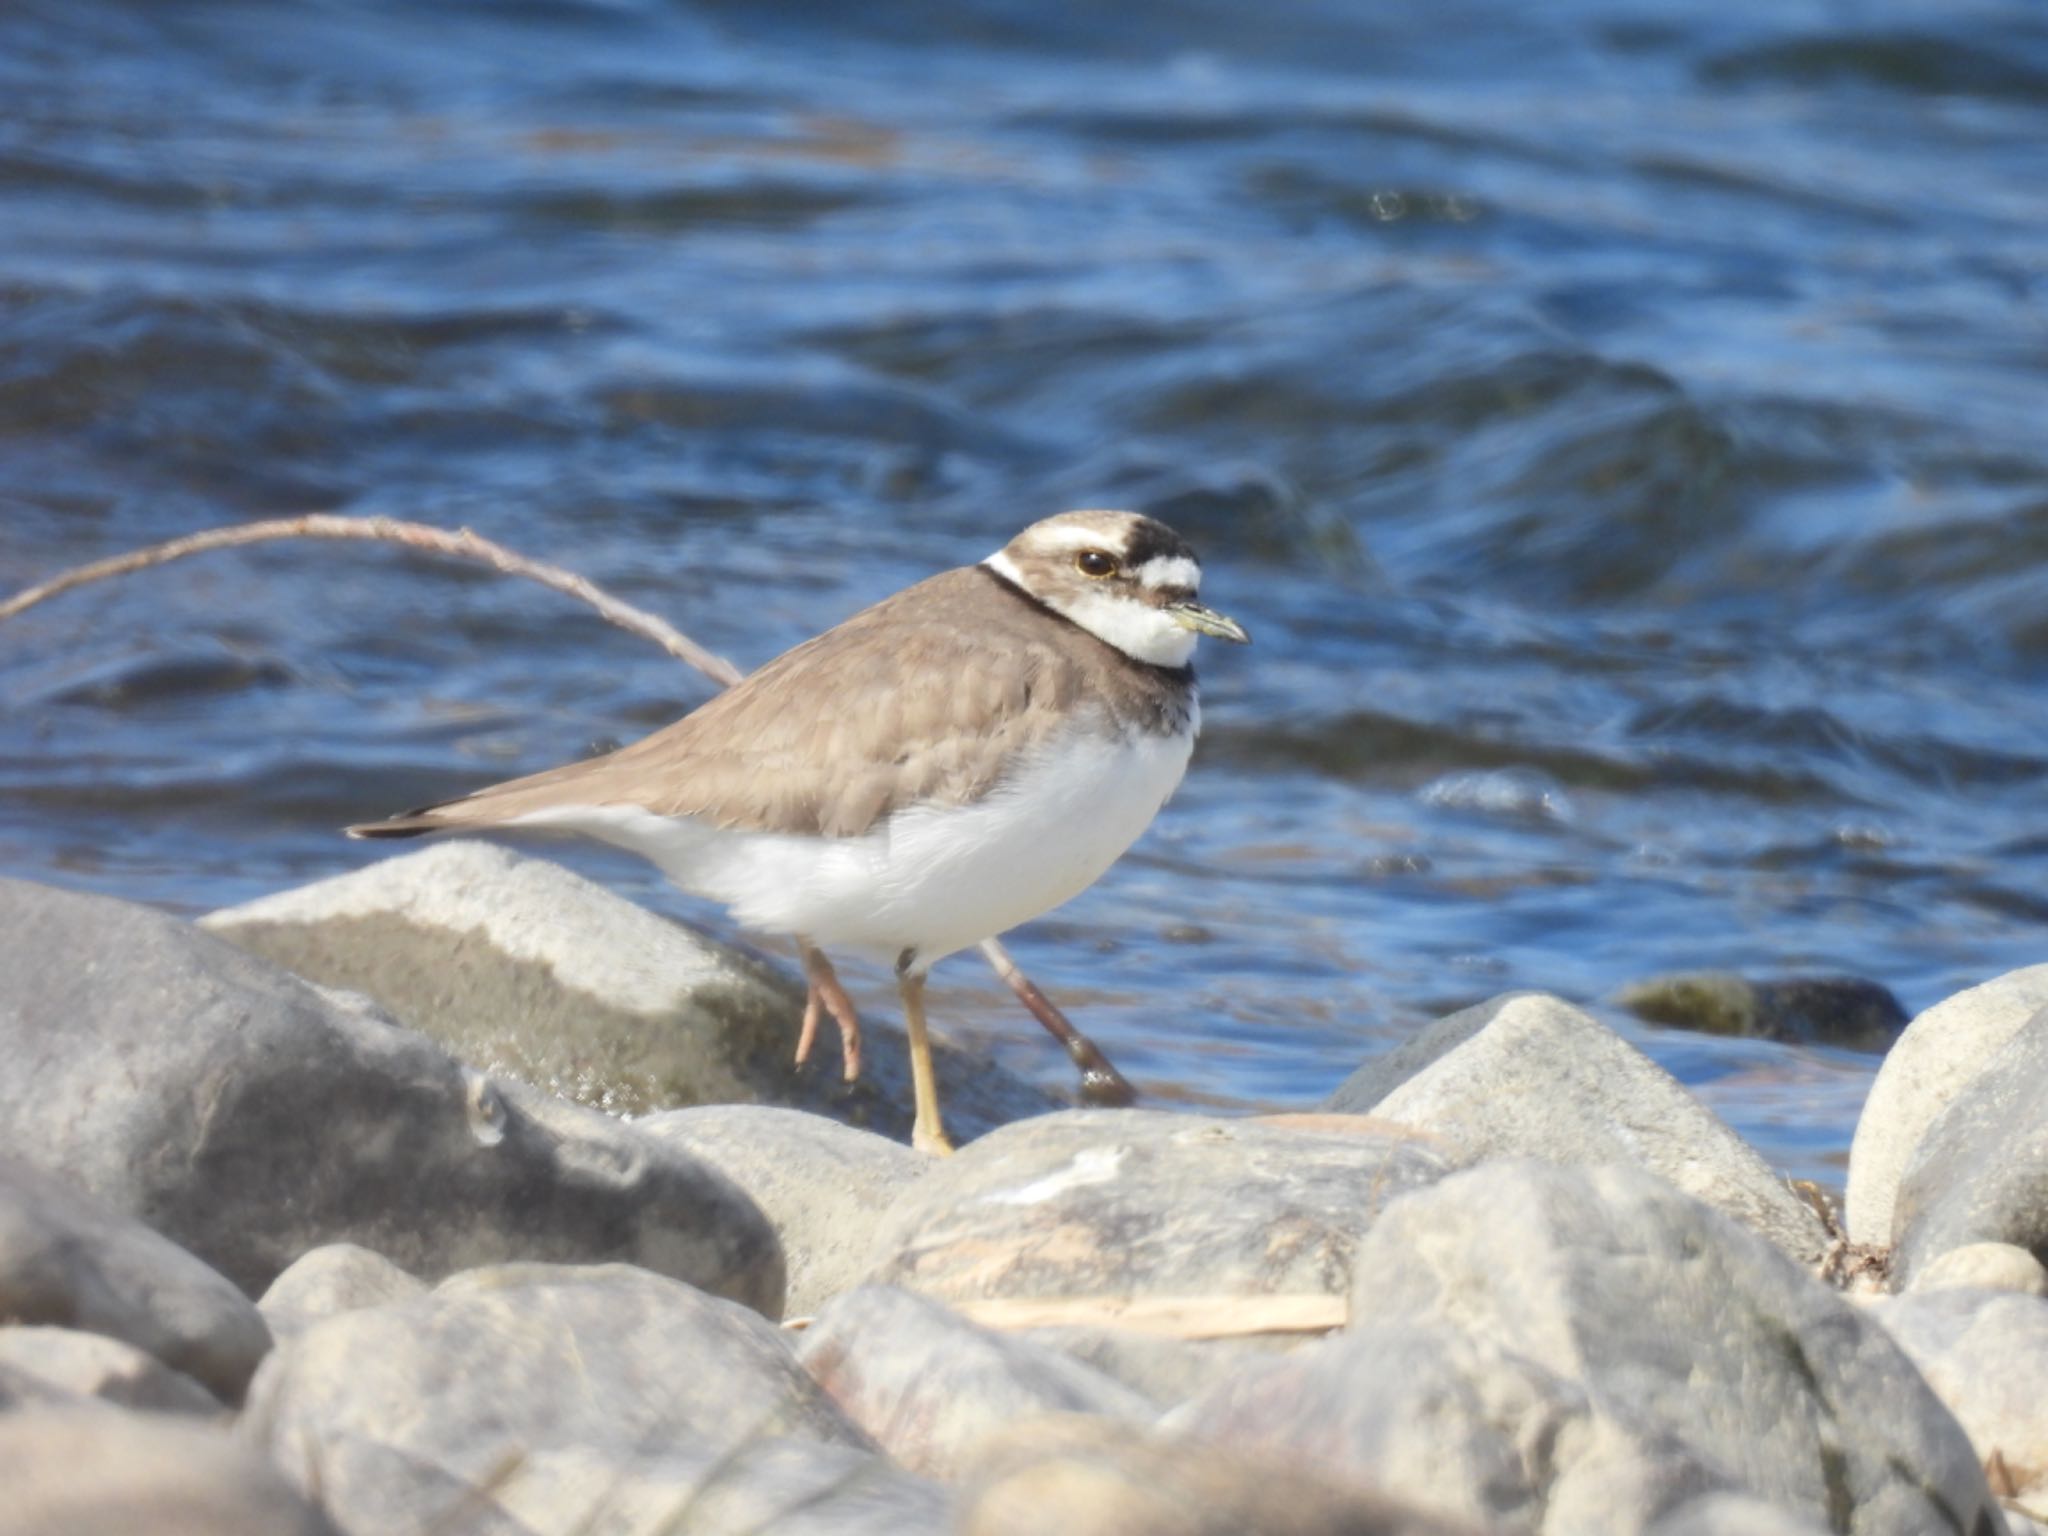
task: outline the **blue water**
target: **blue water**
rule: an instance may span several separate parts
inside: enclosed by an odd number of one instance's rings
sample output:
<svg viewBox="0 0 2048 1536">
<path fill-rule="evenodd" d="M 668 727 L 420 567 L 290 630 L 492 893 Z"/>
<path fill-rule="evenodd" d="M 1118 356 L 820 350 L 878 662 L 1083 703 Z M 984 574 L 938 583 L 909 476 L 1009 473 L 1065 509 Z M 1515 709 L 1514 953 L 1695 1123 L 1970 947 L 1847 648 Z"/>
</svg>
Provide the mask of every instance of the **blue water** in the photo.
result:
<svg viewBox="0 0 2048 1536">
<path fill-rule="evenodd" d="M 1259 642 L 1206 661 L 1207 733 L 1187 786 L 1142 845 L 1083 899 L 1014 936 L 1018 957 L 1157 1100 L 1301 1106 L 1436 1012 L 1518 985 L 1598 1003 L 1627 980 L 1674 968 L 1850 972 L 1889 984 L 1911 1009 L 2048 951 L 2048 14 L 2024 4 L 1508 3 L 751 6 L 548 0 L 420 6 L 370 0 L 14 0 L 0 12 L 0 588 L 193 528 L 317 508 L 466 525 L 577 569 L 752 664 L 925 572 L 979 557 L 1032 517 L 1075 503 L 1138 506 L 1177 523 L 1204 551 L 1210 596 Z M 199 911 L 357 865 L 336 826 L 631 737 L 707 696 L 673 661 L 538 589 L 363 547 L 282 546 L 197 561 L 69 596 L 0 629 L 0 870 Z M 1787 1169 L 1834 1179 L 1874 1063 L 1851 1054 L 1624 1026 Z M 939 1017 L 1039 1080 L 1065 1082 L 1067 1066 L 969 955 L 939 973 Z M 593 854 L 584 866 L 664 909 L 716 923 L 631 862 Z"/>
</svg>

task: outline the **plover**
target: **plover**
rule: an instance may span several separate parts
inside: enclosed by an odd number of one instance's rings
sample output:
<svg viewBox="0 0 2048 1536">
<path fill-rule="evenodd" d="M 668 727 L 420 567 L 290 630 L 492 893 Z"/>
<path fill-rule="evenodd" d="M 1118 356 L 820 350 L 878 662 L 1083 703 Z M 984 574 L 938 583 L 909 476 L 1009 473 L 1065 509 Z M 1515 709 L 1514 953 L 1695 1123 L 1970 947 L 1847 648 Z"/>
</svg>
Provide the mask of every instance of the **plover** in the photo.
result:
<svg viewBox="0 0 2048 1536">
<path fill-rule="evenodd" d="M 668 728 L 614 752 L 488 787 L 459 799 L 346 829 L 351 837 L 384 838 L 496 828 L 577 832 L 646 856 L 680 888 L 723 904 L 744 927 L 796 937 L 814 988 L 798 1056 L 806 1051 L 821 999 L 839 1021 L 854 1070 L 859 1026 L 819 947 L 875 949 L 894 960 L 910 1045 L 915 1099 L 914 1146 L 946 1151 L 924 1011 L 925 978 L 934 962 L 1045 912 L 1086 889 L 1146 828 L 1183 777 L 1200 721 L 1192 653 L 1201 634 L 1245 643 L 1243 627 L 1198 602 L 1201 566 L 1182 537 L 1157 520 L 1124 511 L 1073 511 L 1036 522 L 987 559 L 919 582 L 780 656 Z"/>
</svg>

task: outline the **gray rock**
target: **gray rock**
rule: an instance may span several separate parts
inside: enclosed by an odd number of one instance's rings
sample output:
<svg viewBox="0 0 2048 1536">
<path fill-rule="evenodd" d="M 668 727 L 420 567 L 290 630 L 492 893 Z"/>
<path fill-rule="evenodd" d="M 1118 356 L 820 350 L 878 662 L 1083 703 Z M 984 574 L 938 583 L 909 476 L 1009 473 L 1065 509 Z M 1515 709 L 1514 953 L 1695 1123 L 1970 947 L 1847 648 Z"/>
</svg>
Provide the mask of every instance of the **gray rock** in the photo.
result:
<svg viewBox="0 0 2048 1536">
<path fill-rule="evenodd" d="M 829 1303 L 803 1337 L 798 1358 L 852 1420 L 905 1468 L 941 1479 L 957 1477 L 971 1464 L 976 1447 L 995 1433 L 1024 1420 L 1059 1413 L 1085 1413 L 1149 1421 L 1152 1409 L 1144 1398 L 1086 1366 L 1023 1338 L 978 1327 L 939 1303 L 893 1286 L 871 1286 L 855 1289 Z"/>
<path fill-rule="evenodd" d="M 1831 1536 L 1830 1528 L 1823 1523 L 1808 1521 L 1752 1496 L 1729 1493 L 1712 1493 L 1686 1503 L 1654 1525 L 1649 1536 Z"/>
<path fill-rule="evenodd" d="M 47 1326 L 0 1325 L 0 1368 L 25 1374 L 65 1393 L 126 1408 L 203 1415 L 226 1415 L 223 1403 L 193 1378 L 170 1368 L 135 1346 L 103 1335 Z"/>
<path fill-rule="evenodd" d="M 1616 1005 L 1650 1022 L 1717 1035 L 1825 1045 L 1864 1051 L 1884 1051 L 1906 1026 L 1909 1018 L 1893 992 L 1877 982 L 1850 976 L 1800 976 L 1754 980 L 1729 971 L 1700 971 L 1652 977 L 1622 988 L 1614 998 Z"/>
<path fill-rule="evenodd" d="M 348 1242 L 322 1246 L 302 1255 L 277 1276 L 257 1304 L 275 1335 L 281 1338 L 338 1313 L 403 1301 L 425 1294 L 427 1287 L 418 1279 L 372 1250 Z"/>
<path fill-rule="evenodd" d="M 1885 1330 L 1744 1227 L 1635 1168 L 1566 1169 L 1533 1162 L 1499 1162 L 1459 1174 L 1393 1205 L 1359 1246 L 1354 1315 L 1376 1330 L 1451 1330 L 1477 1351 L 1477 1372 L 1451 1354 L 1449 1377 L 1480 1397 L 1479 1415 L 1455 1392 L 1436 1397 L 1447 1443 L 1461 1445 L 1490 1430 L 1504 1431 L 1543 1492 L 1540 1517 L 1523 1504 L 1503 1512 L 1506 1530 L 1640 1532 L 1708 1491 L 1744 1493 L 1831 1529 L 1866 1536 L 1919 1536 L 1938 1530 L 1997 1536 L 1999 1514 L 1969 1441 Z M 1304 1396 L 1262 1428 L 1272 1444 L 1311 1430 L 1336 1405 Z M 1584 1416 L 1558 1412 L 1562 1400 L 1539 1388 L 1549 1378 L 1583 1394 Z M 1494 1401 L 1496 1360 L 1517 1360 L 1521 1383 Z M 1354 1377 L 1350 1389 L 1370 1400 L 1387 1390 L 1381 1382 Z M 1394 1487 L 1421 1502 L 1428 1490 Z"/>
<path fill-rule="evenodd" d="M 1860 1116 L 1851 1150 L 1846 1197 L 1846 1220 L 1852 1240 L 1886 1246 L 1895 1239 L 1894 1205 L 1900 1180 L 1928 1128 L 2033 1014 L 2048 1006 L 2048 964 L 2012 972 L 1944 1000 L 1917 1016 L 1885 1058 Z"/>
<path fill-rule="evenodd" d="M 1357 1240 L 1392 1201 L 1443 1176 L 1449 1164 L 1426 1138 L 1348 1117 L 1316 1117 L 1306 1126 L 1134 1110 L 1062 1112 L 1002 1128 L 943 1161 L 902 1195 L 880 1225 L 873 1278 L 949 1300 L 995 1297 L 1239 1297 L 1285 1293 L 1340 1294 L 1348 1289 Z"/>
<path fill-rule="evenodd" d="M 959 1536 L 1306 1536 L 1478 1536 L 1478 1528 L 1439 1517 L 1377 1491 L 1327 1478 L 1296 1460 L 1152 1435 L 1116 1421 L 1081 1417 L 1035 1420 L 986 1448 L 975 1478 L 963 1498 Z"/>
<path fill-rule="evenodd" d="M 1161 1410 L 1184 1402 L 1221 1380 L 1257 1367 L 1303 1343 L 1297 1336 L 1190 1339 L 1143 1333 L 1113 1326 L 1067 1326 L 1026 1329 L 1021 1336 L 1065 1355 L 1123 1384 Z"/>
<path fill-rule="evenodd" d="M 227 1402 L 238 1402 L 257 1364 L 271 1346 L 271 1336 L 256 1308 L 227 1279 L 175 1244 L 66 1184 L 10 1158 L 0 1157 L 0 1317 L 23 1324 L 48 1324 L 122 1340 L 201 1383 Z M 32 1070 L 11 1067 L 0 1079 L 34 1075 Z"/>
<path fill-rule="evenodd" d="M 1958 1288 L 2000 1291 L 2035 1296 L 2048 1296 L 2048 1270 L 2031 1252 L 2010 1243 L 1990 1242 L 1963 1245 L 1938 1255 L 1916 1272 L 1910 1289 L 1915 1292 Z"/>
<path fill-rule="evenodd" d="M 895 1141 L 804 1111 L 757 1105 L 709 1105 L 655 1114 L 634 1122 L 636 1128 L 682 1149 L 723 1172 L 764 1210 L 782 1245 L 789 1275 L 786 1313 L 804 1316 L 857 1283 L 867 1269 L 877 1220 L 895 1199 L 930 1167 L 931 1159 Z"/>
<path fill-rule="evenodd" d="M 1537 1531 L 1555 1473 L 1558 1446 L 1584 1443 L 1596 1433 L 1591 1405 L 1582 1387 L 1484 1339 L 1438 1322 L 1356 1326 L 1322 1343 L 1239 1370 L 1165 1418 L 1161 1426 L 1231 1447 L 1261 1446 L 1301 1457 L 1325 1469 L 1365 1478 L 1445 1517 L 1512 1531 Z"/>
<path fill-rule="evenodd" d="M 514 1264 L 452 1276 L 424 1298 L 333 1315 L 284 1343 L 255 1379 L 242 1425 L 300 1487 L 318 1491 L 337 1522 L 360 1535 L 422 1528 L 459 1506 L 464 1529 L 564 1531 L 562 1476 L 549 1472 L 551 1456 L 599 1457 L 623 1480 L 661 1454 L 703 1472 L 756 1442 L 790 1438 L 871 1453 L 874 1447 L 798 1365 L 780 1331 L 753 1312 L 660 1276 L 618 1264 L 584 1269 Z"/>
<path fill-rule="evenodd" d="M 0 1075 L 0 1126 L 21 1155 L 62 1174 L 192 1250 L 253 1294 L 309 1247 L 354 1239 L 425 1275 L 506 1258 L 628 1260 L 774 1311 L 782 1299 L 781 1253 L 762 1214 L 720 1174 L 606 1116 L 466 1069 L 429 1040 L 358 1009 L 340 1007 L 298 979 L 187 924 L 142 906 L 0 880 L 0 969 L 11 981 L 0 1001 L 0 1053 L 18 1066 Z"/>
<path fill-rule="evenodd" d="M 1983 1243 L 2008 1243 L 2048 1259 L 2048 1008 L 2033 1015 L 1956 1095 L 1924 1133 L 1898 1185 L 1893 1211 L 1892 1273 L 1896 1287 L 1911 1286 L 1923 1268 L 1952 1249 Z"/>
<path fill-rule="evenodd" d="M 1671 1076 L 1589 1014 L 1552 996 L 1512 993 L 1436 1021 L 1394 1052 L 1359 1069 L 1326 1102 L 1327 1109 L 1363 1114 L 1441 1134 L 1466 1149 L 1469 1158 L 1530 1157 L 1575 1167 L 1617 1162 L 1635 1163 L 1752 1227 L 1800 1262 L 1816 1262 L 1828 1242 L 1822 1223 L 1751 1148 Z"/>
<path fill-rule="evenodd" d="M 79 1410 L 35 1408 L 0 1417 L 0 1536 L 316 1536 L 333 1536 L 333 1526 L 270 1467 L 222 1430 L 182 1418 L 97 1407 Z"/>
<path fill-rule="evenodd" d="M 479 841 L 450 841 L 206 917 L 210 930 L 311 980 L 366 993 L 402 1021 L 445 1043 L 461 1058 L 609 1111 L 631 1114 L 702 1103 L 773 1102 L 805 1107 L 904 1140 L 912 1120 L 909 1066 L 903 1031 L 891 1016 L 864 1019 L 864 1069 L 859 1084 L 844 1083 L 834 1029 L 827 1023 L 810 1064 L 798 1070 L 792 1060 L 803 999 L 802 984 L 761 959 L 624 900 L 555 864 Z M 1052 1106 L 1049 1095 L 980 1057 L 938 1042 L 935 1054 L 949 1128 L 963 1137 Z"/>
<path fill-rule="evenodd" d="M 2029 1504 L 2048 1503 L 2048 1327 L 2048 1299 L 1982 1291 L 1950 1290 L 1890 1298 L 1876 1306 L 1876 1315 L 1963 1427 L 1982 1462 L 1989 1463 L 1995 1453 L 2002 1459 L 2013 1493 Z"/>
</svg>

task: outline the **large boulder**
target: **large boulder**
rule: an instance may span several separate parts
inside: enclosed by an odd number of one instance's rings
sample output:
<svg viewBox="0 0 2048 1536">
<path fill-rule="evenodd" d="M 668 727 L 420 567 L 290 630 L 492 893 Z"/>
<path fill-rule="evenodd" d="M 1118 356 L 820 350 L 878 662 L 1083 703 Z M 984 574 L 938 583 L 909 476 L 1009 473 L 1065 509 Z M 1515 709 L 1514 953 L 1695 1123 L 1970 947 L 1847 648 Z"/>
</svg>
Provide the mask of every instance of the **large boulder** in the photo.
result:
<svg viewBox="0 0 2048 1536">
<path fill-rule="evenodd" d="M 634 1114 L 703 1103 L 766 1102 L 810 1108 L 898 1139 L 908 1138 L 911 1119 L 910 1070 L 904 1033 L 892 1017 L 865 1018 L 861 1081 L 846 1084 L 830 1024 L 806 1068 L 793 1064 L 803 985 L 759 958 L 622 899 L 556 864 L 476 840 L 454 840 L 210 915 L 202 921 L 211 931 L 306 978 L 368 994 L 403 1022 L 445 1043 L 460 1057 L 611 1112 Z M 983 1058 L 940 1042 L 934 1046 L 942 1100 L 954 1135 L 967 1136 L 1053 1106 L 1051 1097 Z"/>
<path fill-rule="evenodd" d="M 588 1268 L 514 1264 L 452 1276 L 423 1298 L 339 1313 L 289 1338 L 257 1374 L 243 1427 L 302 1489 L 317 1490 L 339 1524 L 361 1536 L 427 1528 L 456 1508 L 496 1529 L 576 1530 L 576 1499 L 637 1478 L 650 1499 L 680 1476 L 679 1504 L 725 1459 L 785 1438 L 867 1454 L 875 1448 L 801 1368 L 779 1330 L 753 1312 L 661 1276 L 618 1264 Z"/>
<path fill-rule="evenodd" d="M 1991 1243 L 2015 1246 L 2048 1260 L 2048 1007 L 2032 1014 L 1955 1094 L 1922 1135 L 1898 1183 L 1892 1213 L 1894 1283 L 1910 1286 L 1927 1266 L 1952 1250 Z"/>
<path fill-rule="evenodd" d="M 1002 1128 L 939 1164 L 902 1194 L 879 1226 L 872 1278 L 952 1301 L 986 1298 L 1076 1298 L 1342 1296 L 1350 1287 L 1353 1252 L 1376 1218 L 1398 1197 L 1444 1176 L 1450 1164 L 1426 1137 L 1348 1117 L 1312 1117 L 1303 1125 L 1136 1110 L 1066 1111 Z"/>
<path fill-rule="evenodd" d="M 1394 1051 L 1359 1068 L 1327 1101 L 1325 1107 L 1425 1129 L 1458 1144 L 1473 1162 L 1495 1157 L 1533 1157 L 1570 1167 L 1622 1162 L 1639 1165 L 1750 1226 L 1799 1262 L 1814 1263 L 1826 1248 L 1827 1235 L 1819 1218 L 1748 1145 L 1669 1074 L 1587 1012 L 1546 994 L 1508 994 L 1436 1021 Z"/>
<path fill-rule="evenodd" d="M 1511 1533 L 1643 1533 L 1706 1491 L 1744 1494 L 1828 1529 L 1860 1536 L 1999 1535 L 1999 1513 L 1967 1437 L 1883 1329 L 1751 1231 L 1649 1174 L 1623 1165 L 1583 1170 L 1506 1160 L 1458 1174 L 1394 1204 L 1360 1243 L 1351 1331 L 1235 1383 L 1225 1382 L 1167 1421 L 1233 1446 L 1286 1447 L 1448 1515 L 1483 1514 Z"/>
<path fill-rule="evenodd" d="M 654 1114 L 634 1122 L 635 1128 L 718 1168 L 751 1197 L 769 1219 L 782 1246 L 788 1272 L 787 1314 L 805 1316 L 857 1283 L 867 1270 L 877 1220 L 902 1192 L 932 1166 L 933 1159 L 885 1137 L 813 1113 L 773 1106 L 737 1104 L 700 1106 Z"/>
<path fill-rule="evenodd" d="M 977 1446 L 998 1432 L 1029 1419 L 1064 1413 L 1090 1413 L 1147 1422 L 1153 1414 L 1147 1399 L 1083 1364 L 1024 1338 L 978 1327 L 937 1302 L 893 1286 L 864 1286 L 829 1303 L 803 1336 L 798 1358 L 847 1414 L 905 1468 L 937 1478 L 956 1478 L 971 1465 Z"/>
<path fill-rule="evenodd" d="M 605 1115 L 476 1072 L 360 1001 L 349 1005 L 196 927 L 142 906 L 0 879 L 0 1055 L 0 1143 L 183 1244 L 253 1294 L 306 1249 L 337 1240 L 356 1240 L 427 1276 L 504 1259 L 628 1260 L 774 1312 L 783 1298 L 781 1253 L 763 1216 L 723 1175 Z"/>
<path fill-rule="evenodd" d="M 172 1370 L 201 1383 L 227 1402 L 238 1402 L 256 1365 L 271 1347 L 271 1335 L 257 1309 L 227 1278 L 158 1234 L 66 1184 L 11 1158 L 0 1156 L 0 1320 L 90 1332 L 132 1345 Z"/>
<path fill-rule="evenodd" d="M 2024 1504 L 2038 1508 L 2048 1504 L 2048 1336 L 2048 1301 L 2039 1297 L 1957 1289 L 1890 1298 L 1879 1304 L 1876 1315 L 1960 1422 L 1983 1462 L 1998 1457 L 2010 1490 Z"/>
<path fill-rule="evenodd" d="M 1929 1127 L 2033 1015 L 2048 1005 L 2048 964 L 2017 970 L 1943 1000 L 1916 1017 L 1886 1055 L 1858 1121 L 1850 1155 L 1845 1212 L 1850 1237 L 1859 1243 L 1888 1246 L 1895 1238 L 1894 1206 L 1900 1180 Z"/>
<path fill-rule="evenodd" d="M 100 1408 L 75 1409 L 35 1407 L 0 1417 L 0 1536 L 282 1536 L 337 1536 L 327 1519 L 268 1464 L 225 1432 L 184 1418 Z"/>
</svg>

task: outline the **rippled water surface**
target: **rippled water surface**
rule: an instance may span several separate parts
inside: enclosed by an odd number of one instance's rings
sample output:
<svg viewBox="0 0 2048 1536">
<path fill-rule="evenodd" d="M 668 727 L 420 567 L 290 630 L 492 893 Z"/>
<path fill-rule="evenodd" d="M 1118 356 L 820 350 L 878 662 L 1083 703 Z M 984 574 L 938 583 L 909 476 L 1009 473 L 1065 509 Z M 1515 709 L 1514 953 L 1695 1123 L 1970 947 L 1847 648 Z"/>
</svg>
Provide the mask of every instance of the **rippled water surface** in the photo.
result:
<svg viewBox="0 0 2048 1536">
<path fill-rule="evenodd" d="M 978 558 L 1034 516 L 1072 504 L 1134 505 L 1171 519 L 1204 551 L 1211 597 L 1259 641 L 1206 659 L 1207 733 L 1187 786 L 1140 847 L 1084 898 L 1015 936 L 1019 957 L 1154 1095 L 1229 1105 L 1303 1105 L 1433 1013 L 1517 985 L 1598 1002 L 1628 980 L 1672 968 L 1855 972 L 1890 985 L 1910 1009 L 2048 951 L 2048 18 L 2026 4 L 1591 3 L 736 6 L 555 0 L 423 6 L 356 0 L 14 0 L 0 11 L 0 587 L 205 525 L 320 508 L 464 524 L 584 572 L 750 665 L 929 570 Z M 0 869 L 199 911 L 373 858 L 336 826 L 633 736 L 707 696 L 675 662 L 540 590 L 371 548 L 295 546 L 215 556 L 69 596 L 0 629 Z M 1873 1065 L 1869 1057 L 1624 1027 L 1788 1169 L 1833 1178 Z M 1067 1068 L 970 955 L 940 971 L 941 1017 L 1048 1083 Z M 632 862 L 593 854 L 583 866 L 665 909 L 716 922 Z"/>
</svg>

